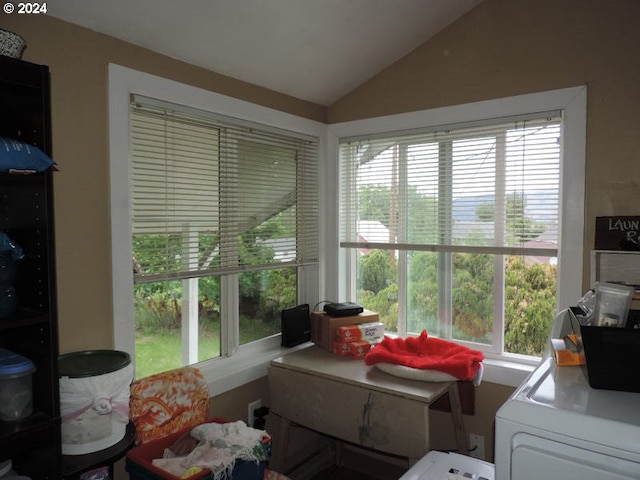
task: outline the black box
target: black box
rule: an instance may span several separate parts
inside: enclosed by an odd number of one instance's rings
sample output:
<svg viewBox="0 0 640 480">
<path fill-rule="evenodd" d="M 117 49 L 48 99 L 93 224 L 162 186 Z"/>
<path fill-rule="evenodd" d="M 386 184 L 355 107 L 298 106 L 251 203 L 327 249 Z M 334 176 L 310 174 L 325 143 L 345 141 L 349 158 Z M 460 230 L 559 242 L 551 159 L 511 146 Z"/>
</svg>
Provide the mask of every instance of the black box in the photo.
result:
<svg viewBox="0 0 640 480">
<path fill-rule="evenodd" d="M 580 328 L 586 363 L 585 368 L 589 384 L 592 388 L 632 392 L 640 392 L 640 329 L 609 327 L 587 326 L 582 325 Z"/>
<path fill-rule="evenodd" d="M 281 313 L 281 346 L 288 347 L 292 347 L 307 342 L 311 340 L 310 309 L 309 304 L 303 304 L 291 308 L 283 309 Z"/>
</svg>

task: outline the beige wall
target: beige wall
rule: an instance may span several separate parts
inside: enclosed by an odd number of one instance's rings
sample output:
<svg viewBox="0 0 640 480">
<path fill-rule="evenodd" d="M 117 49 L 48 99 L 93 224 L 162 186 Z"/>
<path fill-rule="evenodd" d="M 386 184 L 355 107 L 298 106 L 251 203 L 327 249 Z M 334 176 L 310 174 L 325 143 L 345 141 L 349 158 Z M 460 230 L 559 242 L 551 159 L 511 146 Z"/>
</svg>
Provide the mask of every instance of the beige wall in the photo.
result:
<svg viewBox="0 0 640 480">
<path fill-rule="evenodd" d="M 24 60 L 50 65 L 52 82 L 53 134 L 54 155 L 61 169 L 55 176 L 55 199 L 60 339 L 61 353 L 90 348 L 109 348 L 113 346 L 110 263 L 107 116 L 107 63 L 112 62 L 316 120 L 338 122 L 580 85 L 588 86 L 585 262 L 593 243 L 595 216 L 638 214 L 636 193 L 640 179 L 640 86 L 640 0 L 488 0 L 444 31 L 327 109 L 203 70 L 46 16 L 1 15 L 0 27 L 22 34 L 28 44 Z M 486 383 L 478 391 L 478 415 L 466 418 L 469 430 L 487 436 L 489 452 L 495 411 L 512 389 Z M 213 400 L 214 414 L 243 419 L 245 406 L 258 395 L 268 399 L 267 382 L 262 379 Z M 589 273 L 585 270 L 585 289 Z"/>
<path fill-rule="evenodd" d="M 584 239 L 585 263 L 593 246 L 595 217 L 602 215 L 636 215 L 640 213 L 636 204 L 640 187 L 640 144 L 638 132 L 640 121 L 640 2 L 636 0 L 487 0 L 472 12 L 330 107 L 328 118 L 331 123 L 451 105 L 581 85 L 587 85 L 586 229 Z M 588 287 L 588 272 L 585 268 L 583 291 Z"/>
<path fill-rule="evenodd" d="M 432 108 L 581 85 L 587 85 L 587 116 L 586 203 L 584 249 L 586 266 L 594 241 L 594 217 L 602 215 L 638 215 L 640 199 L 640 24 L 640 0 L 486 0 L 482 5 L 329 108 L 328 121 L 332 123 Z M 495 412 L 513 390 L 509 387 L 485 383 L 477 390 L 477 415 L 465 418 L 467 431 L 485 436 L 485 450 L 489 460 L 493 459 L 493 433 Z M 450 419 L 438 412 L 434 417 L 435 448 L 451 448 L 455 443 L 450 435 Z M 589 271 L 585 268 L 583 279 L 583 292 L 589 287 Z"/>
<path fill-rule="evenodd" d="M 4 15 L 0 17 L 0 27 L 21 34 L 27 42 L 23 60 L 49 65 L 51 76 L 53 153 L 60 170 L 54 177 L 60 347 L 61 353 L 86 349 L 113 348 L 111 289 L 111 246 L 110 242 L 107 86 L 108 63 L 114 63 L 298 115 L 320 121 L 325 121 L 326 108 L 302 101 L 201 69 L 44 15 Z"/>
</svg>

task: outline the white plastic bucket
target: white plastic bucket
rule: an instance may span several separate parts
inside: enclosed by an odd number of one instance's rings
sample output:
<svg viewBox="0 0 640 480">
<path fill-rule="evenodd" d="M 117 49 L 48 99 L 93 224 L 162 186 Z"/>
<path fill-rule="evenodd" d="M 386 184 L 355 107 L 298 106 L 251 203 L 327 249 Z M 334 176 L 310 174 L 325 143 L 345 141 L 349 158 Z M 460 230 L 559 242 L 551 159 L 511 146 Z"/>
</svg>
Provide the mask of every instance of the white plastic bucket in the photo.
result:
<svg viewBox="0 0 640 480">
<path fill-rule="evenodd" d="M 94 350 L 70 353 L 60 356 L 58 362 L 60 390 L 61 424 L 61 446 L 63 455 L 81 455 L 105 449 L 119 442 L 125 435 L 129 417 L 129 407 L 130 385 L 133 380 L 133 367 L 128 353 L 112 350 Z"/>
</svg>

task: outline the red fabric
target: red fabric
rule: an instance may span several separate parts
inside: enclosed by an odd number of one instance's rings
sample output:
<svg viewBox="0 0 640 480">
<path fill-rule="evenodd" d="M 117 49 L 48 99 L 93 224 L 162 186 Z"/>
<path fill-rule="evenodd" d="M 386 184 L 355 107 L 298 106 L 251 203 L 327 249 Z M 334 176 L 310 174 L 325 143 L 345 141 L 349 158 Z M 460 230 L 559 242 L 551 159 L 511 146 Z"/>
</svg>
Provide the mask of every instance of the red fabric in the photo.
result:
<svg viewBox="0 0 640 480">
<path fill-rule="evenodd" d="M 373 347 L 365 357 L 365 364 L 372 365 L 379 363 L 386 363 L 406 366 L 411 368 L 435 370 L 449 374 L 461 380 L 473 380 L 484 358 L 483 353 L 455 343 L 450 341 L 428 336 L 425 329 L 419 336 L 404 339 L 385 336 L 383 341 Z"/>
</svg>

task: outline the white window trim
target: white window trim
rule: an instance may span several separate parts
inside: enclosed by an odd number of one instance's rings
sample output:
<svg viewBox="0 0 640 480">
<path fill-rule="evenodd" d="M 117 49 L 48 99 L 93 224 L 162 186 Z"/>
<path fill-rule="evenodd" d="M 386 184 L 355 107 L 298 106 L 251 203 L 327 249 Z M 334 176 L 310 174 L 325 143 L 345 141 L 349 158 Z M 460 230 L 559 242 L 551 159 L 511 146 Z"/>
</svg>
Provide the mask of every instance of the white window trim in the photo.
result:
<svg viewBox="0 0 640 480">
<path fill-rule="evenodd" d="M 558 293 L 558 311 L 571 306 L 582 296 L 583 253 L 586 137 L 586 111 L 587 91 L 586 86 L 581 86 L 453 106 L 333 124 L 328 129 L 329 178 L 333 178 L 337 186 L 339 169 L 338 138 L 375 134 L 460 123 L 554 110 L 562 110 L 564 119 L 563 162 L 561 176 L 562 193 L 560 219 L 562 244 L 572 246 L 561 250 L 558 259 L 559 278 Z M 505 357 L 486 359 L 484 380 L 517 387 L 533 368 L 531 360 L 521 360 Z M 344 300 L 350 300 L 352 282 L 347 268 L 348 256 L 343 248 L 332 257 L 327 259 L 327 278 L 338 278 L 339 282 L 329 294 Z M 339 202 L 337 198 L 328 198 L 331 204 L 326 206 L 337 221 L 339 213 Z M 339 245 L 338 230 L 330 232 L 329 244 Z"/>
<path fill-rule="evenodd" d="M 586 131 L 586 87 L 582 86 L 463 105 L 327 125 L 236 99 L 116 65 L 109 64 L 109 126 L 112 250 L 112 281 L 115 348 L 134 354 L 135 334 L 133 318 L 133 281 L 131 273 L 130 244 L 128 162 L 129 136 L 128 114 L 130 94 L 135 93 L 291 130 L 318 136 L 320 140 L 320 219 L 322 227 L 320 234 L 320 264 L 318 269 L 301 280 L 302 288 L 317 292 L 319 300 L 346 301 L 349 279 L 339 251 L 337 186 L 339 177 L 338 152 L 338 137 L 403 130 L 419 126 L 438 125 L 557 109 L 563 110 L 565 122 L 564 131 L 564 163 L 573 173 L 562 176 L 563 200 L 561 219 L 563 241 L 575 247 L 563 252 L 559 262 L 563 280 L 559 288 L 559 309 L 572 305 L 582 294 L 582 273 L 584 230 L 584 178 Z M 242 349 L 234 357 L 217 359 L 199 365 L 208 381 L 211 395 L 219 394 L 265 376 L 270 360 L 292 351 L 281 347 L 278 335 Z M 488 358 L 485 362 L 485 381 L 518 387 L 533 368 L 533 361 L 519 361 L 506 358 Z"/>
<path fill-rule="evenodd" d="M 319 137 L 319 162 L 324 164 L 327 128 L 324 124 L 269 108 L 110 63 L 108 70 L 109 140 L 111 213 L 112 281 L 114 344 L 116 349 L 127 352 L 135 359 L 135 337 L 133 287 L 131 260 L 131 229 L 130 218 L 131 206 L 129 190 L 129 103 L 131 94 L 137 94 L 233 117 Z M 271 360 L 291 351 L 280 346 L 280 334 L 242 347 L 233 356 L 218 358 L 198 364 L 208 382 L 211 396 L 219 394 L 265 376 Z M 305 268 L 299 283 L 302 292 L 306 292 L 309 303 L 323 297 L 323 253 L 326 249 L 321 236 L 320 241 L 320 268 Z M 320 204 L 320 221 L 326 224 L 326 211 Z M 320 181 L 323 185 L 323 168 L 319 168 Z"/>
</svg>

